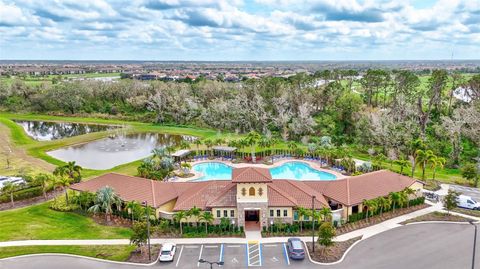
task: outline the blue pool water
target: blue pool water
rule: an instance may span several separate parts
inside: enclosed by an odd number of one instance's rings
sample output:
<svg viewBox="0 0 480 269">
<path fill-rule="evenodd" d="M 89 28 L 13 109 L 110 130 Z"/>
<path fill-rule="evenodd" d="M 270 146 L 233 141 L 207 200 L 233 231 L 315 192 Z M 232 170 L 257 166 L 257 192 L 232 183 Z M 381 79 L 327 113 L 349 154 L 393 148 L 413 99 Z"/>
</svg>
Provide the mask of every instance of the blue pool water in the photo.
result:
<svg viewBox="0 0 480 269">
<path fill-rule="evenodd" d="M 302 162 L 288 162 L 280 166 L 273 168 L 269 168 L 273 179 L 281 179 L 304 180 L 335 180 L 336 176 L 330 173 L 317 170 Z M 208 162 L 204 163 L 193 165 L 193 170 L 204 175 L 195 181 L 216 180 L 227 180 L 231 179 L 232 171 L 232 167 L 218 162 Z"/>
</svg>

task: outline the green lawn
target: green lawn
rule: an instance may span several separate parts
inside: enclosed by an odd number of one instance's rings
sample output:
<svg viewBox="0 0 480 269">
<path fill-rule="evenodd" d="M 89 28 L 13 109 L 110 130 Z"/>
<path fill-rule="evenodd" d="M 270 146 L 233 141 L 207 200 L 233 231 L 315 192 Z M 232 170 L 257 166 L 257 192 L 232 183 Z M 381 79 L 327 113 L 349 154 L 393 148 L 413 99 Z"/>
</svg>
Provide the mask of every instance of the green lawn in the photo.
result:
<svg viewBox="0 0 480 269">
<path fill-rule="evenodd" d="M 125 245 L 114 245 L 100 246 L 96 245 L 88 246 L 77 246 L 63 245 L 61 246 L 30 246 L 8 247 L 0 247 L 0 259 L 3 258 L 11 257 L 29 254 L 50 253 L 58 253 L 79 255 L 84 256 L 98 258 L 115 261 L 125 261 L 129 258 L 130 254 L 135 248 L 135 246 Z"/>
<path fill-rule="evenodd" d="M 91 218 L 74 213 L 68 212 L 60 212 L 49 209 L 48 202 L 19 209 L 4 211 L 0 212 L 0 241 L 22 240 L 63 239 L 110 239 L 129 238 L 132 231 L 128 228 L 112 227 L 100 225 L 94 222 Z"/>
</svg>

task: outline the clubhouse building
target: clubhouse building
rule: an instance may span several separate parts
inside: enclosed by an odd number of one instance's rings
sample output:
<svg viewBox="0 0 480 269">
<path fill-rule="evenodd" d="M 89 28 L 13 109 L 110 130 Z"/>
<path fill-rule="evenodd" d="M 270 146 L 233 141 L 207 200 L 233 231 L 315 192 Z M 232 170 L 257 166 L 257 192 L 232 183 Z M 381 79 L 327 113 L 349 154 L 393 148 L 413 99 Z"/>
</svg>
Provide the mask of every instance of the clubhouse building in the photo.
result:
<svg viewBox="0 0 480 269">
<path fill-rule="evenodd" d="M 237 225 L 259 228 L 268 226 L 279 221 L 291 223 L 298 220 L 297 209 L 301 207 L 311 209 L 312 205 L 318 210 L 325 207 L 332 208 L 333 221 L 347 220 L 349 215 L 363 211 L 362 201 L 387 196 L 391 192 L 398 192 L 410 187 L 418 195 L 423 187 L 423 183 L 409 177 L 386 170 L 382 170 L 342 179 L 321 181 L 307 181 L 272 179 L 269 169 L 253 167 L 233 168 L 232 180 L 216 180 L 192 182 L 163 182 L 112 173 L 106 174 L 85 182 L 78 183 L 71 186 L 71 190 L 94 192 L 103 187 L 108 186 L 112 187 L 118 196 L 125 202 L 134 200 L 140 203 L 145 201 L 155 209 L 158 217 L 171 219 L 176 212 L 190 209 L 195 206 L 203 211 L 210 211 L 213 215 L 217 224 L 221 218 L 227 218 Z"/>
</svg>

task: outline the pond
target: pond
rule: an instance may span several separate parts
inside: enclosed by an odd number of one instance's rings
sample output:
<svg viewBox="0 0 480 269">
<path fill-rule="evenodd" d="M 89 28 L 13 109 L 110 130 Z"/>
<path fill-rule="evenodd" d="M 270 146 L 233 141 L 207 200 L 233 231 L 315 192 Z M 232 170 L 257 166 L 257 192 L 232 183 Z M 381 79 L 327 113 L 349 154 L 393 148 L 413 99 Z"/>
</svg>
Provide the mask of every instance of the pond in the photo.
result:
<svg viewBox="0 0 480 269">
<path fill-rule="evenodd" d="M 74 161 L 79 165 L 85 168 L 101 170 L 109 169 L 119 165 L 145 158 L 151 155 L 151 151 L 155 148 L 172 145 L 176 146 L 180 144 L 182 140 L 192 141 L 196 138 L 189 136 L 174 135 L 155 133 L 143 133 L 139 134 L 132 134 L 126 135 L 122 134 L 78 145 L 75 145 L 47 152 L 48 155 L 63 161 Z"/>
<path fill-rule="evenodd" d="M 40 141 L 47 141 L 60 139 L 96 132 L 109 130 L 114 129 L 119 127 L 117 126 L 86 124 L 77 123 L 59 122 L 31 121 L 23 121 L 17 120 L 16 123 L 23 127 L 23 128 L 27 134 L 34 139 Z"/>
</svg>

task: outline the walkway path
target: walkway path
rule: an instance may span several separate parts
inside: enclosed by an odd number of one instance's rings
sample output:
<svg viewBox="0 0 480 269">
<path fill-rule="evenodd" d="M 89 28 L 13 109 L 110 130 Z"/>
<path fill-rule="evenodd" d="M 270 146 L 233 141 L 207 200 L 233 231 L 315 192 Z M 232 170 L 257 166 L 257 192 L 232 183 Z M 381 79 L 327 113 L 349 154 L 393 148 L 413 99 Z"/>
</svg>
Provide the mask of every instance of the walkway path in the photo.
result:
<svg viewBox="0 0 480 269">
<path fill-rule="evenodd" d="M 375 225 L 353 231 L 339 236 L 334 239 L 334 241 L 343 241 L 360 236 L 367 238 L 372 236 L 397 227 L 402 226 L 401 223 L 407 220 L 436 211 L 445 212 L 440 203 L 434 204 L 427 202 L 431 204 L 432 206 L 400 216 L 391 219 Z M 178 244 L 214 244 L 218 243 L 233 244 L 244 243 L 248 240 L 253 239 L 257 240 L 261 243 L 267 243 L 286 242 L 289 237 L 270 237 L 266 238 L 182 238 L 173 238 L 175 239 L 162 238 L 152 239 L 151 244 L 161 244 L 166 242 L 170 242 Z M 32 240 L 10 241 L 0 242 L 0 247 L 15 246 L 48 245 L 122 245 L 129 244 L 129 239 L 107 239 L 85 240 L 67 240 Z M 449 212 L 452 214 L 480 221 L 480 218 L 454 212 Z M 302 240 L 306 241 L 310 241 L 312 237 L 301 237 Z"/>
</svg>

